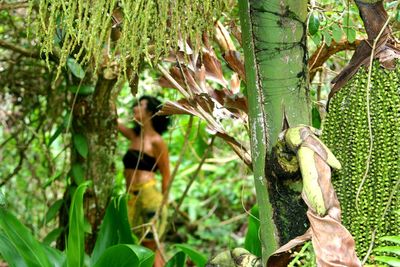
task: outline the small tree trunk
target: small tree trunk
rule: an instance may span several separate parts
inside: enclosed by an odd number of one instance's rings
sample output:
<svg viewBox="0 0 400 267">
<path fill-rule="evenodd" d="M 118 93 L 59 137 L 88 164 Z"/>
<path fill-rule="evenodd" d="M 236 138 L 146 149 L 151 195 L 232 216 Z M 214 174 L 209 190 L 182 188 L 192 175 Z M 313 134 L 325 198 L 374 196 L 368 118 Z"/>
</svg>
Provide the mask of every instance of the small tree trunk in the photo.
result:
<svg viewBox="0 0 400 267">
<path fill-rule="evenodd" d="M 284 183 L 274 175 L 266 163 L 271 159 L 271 151 L 276 142 L 283 125 L 284 115 L 291 126 L 310 123 L 309 107 L 307 89 L 307 57 L 306 36 L 307 0 L 240 0 L 239 5 L 241 17 L 243 45 L 244 45 L 250 125 L 253 165 L 257 198 L 260 212 L 261 236 L 264 261 L 281 244 L 300 234 L 303 234 L 307 227 L 305 214 L 306 208 L 300 197 L 300 191 L 293 186 L 295 182 Z"/>
<path fill-rule="evenodd" d="M 92 233 L 85 239 L 86 244 L 85 247 L 87 253 L 91 252 L 94 246 L 98 229 L 103 217 L 112 192 L 115 173 L 114 159 L 117 135 L 116 118 L 116 110 L 114 104 L 116 95 L 115 90 L 115 86 L 116 80 L 108 80 L 100 75 L 96 83 L 94 93 L 89 96 L 78 96 L 76 103 L 73 110 L 72 131 L 72 136 L 79 134 L 84 136 L 87 142 L 88 154 L 86 158 L 82 157 L 73 147 L 71 155 L 71 166 L 78 165 L 84 170 L 84 180 L 93 180 L 93 186 L 88 189 L 84 199 L 85 214 L 91 226 Z M 64 196 L 65 204 L 63 209 L 60 213 L 60 225 L 64 227 L 68 225 L 68 210 L 70 205 L 71 191 L 68 187 Z M 66 248 L 64 243 L 66 232 L 59 238 L 58 247 L 62 249 Z M 77 181 L 72 180 L 72 185 L 76 185 Z"/>
</svg>

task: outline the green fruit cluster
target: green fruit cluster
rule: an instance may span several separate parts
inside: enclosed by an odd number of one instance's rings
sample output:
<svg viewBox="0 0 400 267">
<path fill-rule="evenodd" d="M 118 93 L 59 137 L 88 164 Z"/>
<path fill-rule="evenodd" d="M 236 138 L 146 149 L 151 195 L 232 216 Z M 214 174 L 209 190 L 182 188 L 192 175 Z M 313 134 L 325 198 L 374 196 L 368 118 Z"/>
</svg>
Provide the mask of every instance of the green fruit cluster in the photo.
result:
<svg viewBox="0 0 400 267">
<path fill-rule="evenodd" d="M 397 183 L 400 178 L 400 68 L 390 71 L 381 67 L 377 61 L 373 63 L 369 95 L 369 113 L 367 107 L 368 70 L 361 68 L 358 72 L 331 100 L 328 113 L 323 125 L 323 132 L 322 139 L 342 164 L 342 169 L 333 173 L 332 180 L 342 208 L 342 222 L 355 238 L 357 253 L 360 259 L 365 256 L 371 244 L 375 247 L 380 245 L 379 237 L 398 234 L 400 227 L 400 216 L 394 212 L 400 208 L 400 190 Z M 371 136 L 372 138 L 372 154 L 370 150 Z M 369 120 L 372 131 L 372 136 L 369 130 Z M 369 169 L 366 165 L 369 157 Z"/>
</svg>

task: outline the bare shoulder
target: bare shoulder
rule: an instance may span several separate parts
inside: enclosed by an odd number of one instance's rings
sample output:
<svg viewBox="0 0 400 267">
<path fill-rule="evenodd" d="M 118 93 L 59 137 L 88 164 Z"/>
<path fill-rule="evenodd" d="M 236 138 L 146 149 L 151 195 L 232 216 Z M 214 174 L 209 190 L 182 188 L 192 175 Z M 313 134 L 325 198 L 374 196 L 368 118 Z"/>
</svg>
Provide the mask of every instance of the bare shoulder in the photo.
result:
<svg viewBox="0 0 400 267">
<path fill-rule="evenodd" d="M 156 135 L 152 136 L 152 142 L 153 146 L 158 148 L 162 148 L 166 147 L 166 146 L 165 142 L 161 136 L 161 135 L 156 134 L 158 135 Z"/>
</svg>

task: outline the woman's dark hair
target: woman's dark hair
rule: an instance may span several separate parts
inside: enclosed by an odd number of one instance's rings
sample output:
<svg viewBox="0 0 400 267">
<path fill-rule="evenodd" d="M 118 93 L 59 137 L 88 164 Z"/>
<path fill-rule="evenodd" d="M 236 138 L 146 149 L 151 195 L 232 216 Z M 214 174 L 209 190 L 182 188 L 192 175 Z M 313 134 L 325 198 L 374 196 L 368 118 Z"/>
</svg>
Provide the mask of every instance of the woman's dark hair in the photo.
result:
<svg viewBox="0 0 400 267">
<path fill-rule="evenodd" d="M 140 101 L 145 100 L 147 100 L 147 106 L 146 110 L 150 112 L 153 116 L 152 117 L 151 122 L 152 120 L 152 125 L 156 132 L 160 134 L 160 135 L 167 130 L 167 128 L 170 122 L 170 118 L 166 116 L 164 116 L 154 115 L 155 114 L 162 108 L 161 102 L 156 98 L 151 96 L 146 95 L 142 95 L 139 99 L 134 105 L 135 107 Z M 136 123 L 133 129 L 136 134 L 140 134 L 141 127 L 137 124 Z"/>
</svg>

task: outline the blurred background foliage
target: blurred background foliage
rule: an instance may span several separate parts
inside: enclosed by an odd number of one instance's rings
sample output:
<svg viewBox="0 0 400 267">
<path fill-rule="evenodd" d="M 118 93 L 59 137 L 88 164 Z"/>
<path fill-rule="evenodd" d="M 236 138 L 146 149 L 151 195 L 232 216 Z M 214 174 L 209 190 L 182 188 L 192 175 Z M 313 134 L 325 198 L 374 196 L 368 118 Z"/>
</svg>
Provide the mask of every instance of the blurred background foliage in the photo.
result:
<svg viewBox="0 0 400 267">
<path fill-rule="evenodd" d="M 70 150 L 71 138 L 69 118 L 76 94 L 76 89 L 72 85 L 80 66 L 72 62 L 63 68 L 62 75 L 55 81 L 57 62 L 50 61 L 50 70 L 40 57 L 34 33 L 27 23 L 27 2 L 0 1 L 0 161 L 0 189 L 7 199 L 9 209 L 42 241 L 58 224 L 57 214 L 70 173 Z M 173 219 L 166 243 L 186 243 L 209 255 L 226 248 L 232 248 L 244 245 L 249 211 L 255 203 L 252 172 L 222 140 L 217 138 L 200 171 L 195 178 L 197 167 L 212 137 L 204 121 L 194 117 L 186 148 L 172 187 L 169 209 Z M 343 50 L 333 54 L 314 69 L 313 61 L 308 62 L 315 75 L 310 82 L 313 105 L 313 123 L 317 127 L 324 115 L 324 107 L 330 88 L 330 80 L 337 75 L 352 56 L 352 44 L 365 35 L 355 4 L 351 1 L 322 0 L 310 1 L 309 34 L 308 46 L 311 59 L 325 48 L 329 49 L 338 44 L 342 44 Z M 188 115 L 174 116 L 169 130 L 164 136 L 170 150 L 171 170 L 177 165 L 190 119 Z M 140 76 L 138 96 L 145 94 L 157 96 L 163 100 L 177 100 L 181 97 L 177 91 L 161 87 L 156 83 L 161 74 L 146 64 Z M 127 83 L 119 84 L 120 89 L 116 105 L 118 116 L 130 123 L 134 100 Z M 125 191 L 122 160 L 129 142 L 119 135 L 115 163 L 117 172 L 114 191 L 118 194 Z M 224 120 L 225 130 L 249 147 L 249 137 L 245 127 Z M 231 23 L 239 24 L 236 5 L 219 20 L 230 29 Z M 396 20 L 400 18 L 395 8 L 398 1 L 386 1 L 386 7 Z M 179 210 L 175 209 L 191 179 L 195 179 Z M 229 80 L 233 72 L 223 64 L 225 78 Z M 217 56 L 223 62 L 218 46 L 212 43 Z M 394 33 L 398 31 L 398 21 L 394 21 Z M 83 94 L 91 94 L 91 88 L 86 88 Z"/>
</svg>

